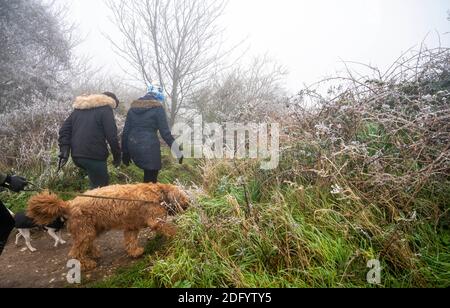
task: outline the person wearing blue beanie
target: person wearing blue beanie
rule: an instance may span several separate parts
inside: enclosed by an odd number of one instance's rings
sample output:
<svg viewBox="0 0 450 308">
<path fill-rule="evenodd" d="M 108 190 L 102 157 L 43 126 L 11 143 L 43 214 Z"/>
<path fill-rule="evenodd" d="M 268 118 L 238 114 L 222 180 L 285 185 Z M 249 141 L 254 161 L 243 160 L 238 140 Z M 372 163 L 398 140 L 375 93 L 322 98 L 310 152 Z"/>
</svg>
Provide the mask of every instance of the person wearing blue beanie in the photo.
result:
<svg viewBox="0 0 450 308">
<path fill-rule="evenodd" d="M 180 165 L 183 161 L 183 155 L 180 150 L 178 145 L 175 144 L 175 139 L 172 135 L 163 105 L 165 98 L 163 88 L 157 85 L 150 85 L 145 96 L 133 102 L 129 111 L 127 117 L 122 137 L 122 152 L 123 162 L 127 167 L 133 161 L 138 167 L 144 170 L 144 183 L 157 183 L 158 175 L 162 167 L 162 163 L 160 141 L 158 135 L 158 131 L 163 139 L 170 148 L 174 150 Z"/>
</svg>

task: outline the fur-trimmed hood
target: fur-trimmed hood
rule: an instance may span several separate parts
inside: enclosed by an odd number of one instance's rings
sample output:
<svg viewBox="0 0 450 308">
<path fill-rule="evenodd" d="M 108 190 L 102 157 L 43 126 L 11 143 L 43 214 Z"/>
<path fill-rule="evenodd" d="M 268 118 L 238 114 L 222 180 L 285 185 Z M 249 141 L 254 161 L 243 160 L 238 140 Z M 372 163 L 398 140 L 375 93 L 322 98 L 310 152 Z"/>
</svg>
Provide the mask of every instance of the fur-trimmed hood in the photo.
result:
<svg viewBox="0 0 450 308">
<path fill-rule="evenodd" d="M 102 107 L 108 106 L 115 110 L 116 106 L 116 101 L 112 98 L 108 96 L 101 94 L 95 94 L 97 95 L 93 95 L 81 96 L 77 97 L 73 105 L 73 108 L 79 110 L 87 110 Z"/>
<path fill-rule="evenodd" d="M 131 108 L 138 108 L 149 109 L 163 107 L 163 106 L 160 102 L 153 100 L 136 100 L 131 104 Z"/>
</svg>

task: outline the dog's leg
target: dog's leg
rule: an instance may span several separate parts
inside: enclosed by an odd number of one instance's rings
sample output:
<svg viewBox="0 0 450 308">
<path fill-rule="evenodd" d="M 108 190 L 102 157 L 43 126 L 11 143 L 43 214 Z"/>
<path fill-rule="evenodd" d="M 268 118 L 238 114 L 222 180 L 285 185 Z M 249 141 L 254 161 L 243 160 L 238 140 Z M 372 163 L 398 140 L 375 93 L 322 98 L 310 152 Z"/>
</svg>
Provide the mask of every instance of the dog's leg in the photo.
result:
<svg viewBox="0 0 450 308">
<path fill-rule="evenodd" d="M 91 247 L 89 249 L 89 256 L 90 256 L 95 259 L 100 259 L 101 255 L 99 248 L 93 243 L 92 243 Z"/>
<path fill-rule="evenodd" d="M 139 230 L 129 230 L 124 232 L 124 237 L 126 250 L 129 256 L 134 257 L 132 258 L 137 258 L 143 255 L 144 251 L 144 248 L 140 247 L 138 241 Z"/>
<path fill-rule="evenodd" d="M 91 248 L 96 237 L 96 233 L 94 229 L 84 228 L 82 229 L 70 230 L 73 236 L 73 245 L 69 254 L 69 257 L 77 260 L 81 263 L 84 270 L 91 270 L 95 268 L 97 264 L 94 260 L 89 257 L 89 252 Z M 79 231 L 82 230 L 83 232 Z"/>
<path fill-rule="evenodd" d="M 160 230 L 163 224 L 162 220 L 151 218 L 147 220 L 147 224 L 149 228 L 150 228 L 154 231 L 156 231 Z"/>
<path fill-rule="evenodd" d="M 55 231 L 55 229 L 49 228 L 48 229 L 48 233 L 55 241 L 54 247 L 57 248 L 59 244 L 60 240 L 58 236 Z"/>
<path fill-rule="evenodd" d="M 34 248 L 31 245 L 31 234 L 30 230 L 26 229 L 22 229 L 21 231 L 22 235 L 25 239 L 26 245 L 28 249 L 32 252 L 34 252 L 38 250 Z"/>
<path fill-rule="evenodd" d="M 170 238 L 175 236 L 177 233 L 177 226 L 172 223 L 165 223 L 160 230 L 160 232 L 164 234 L 166 236 Z"/>
<path fill-rule="evenodd" d="M 152 218 L 147 221 L 147 224 L 153 231 L 161 233 L 169 238 L 175 236 L 177 231 L 176 227 L 174 224 L 170 223 L 157 219 L 156 220 Z"/>
<path fill-rule="evenodd" d="M 22 236 L 20 228 L 18 231 L 19 231 L 16 236 L 15 245 L 17 246 L 19 245 L 19 241 Z"/>
<path fill-rule="evenodd" d="M 59 243 L 63 245 L 67 243 L 67 242 L 63 240 L 62 236 L 62 232 L 61 230 L 57 232 L 57 236 L 59 237 Z"/>
</svg>

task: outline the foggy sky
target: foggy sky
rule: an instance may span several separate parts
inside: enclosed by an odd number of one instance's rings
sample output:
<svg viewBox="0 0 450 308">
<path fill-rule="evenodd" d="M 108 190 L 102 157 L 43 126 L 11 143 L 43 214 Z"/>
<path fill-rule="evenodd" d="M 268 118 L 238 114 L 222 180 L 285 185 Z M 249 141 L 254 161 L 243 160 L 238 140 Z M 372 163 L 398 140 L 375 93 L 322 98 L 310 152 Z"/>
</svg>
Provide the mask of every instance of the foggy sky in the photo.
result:
<svg viewBox="0 0 450 308">
<path fill-rule="evenodd" d="M 286 81 L 288 88 L 292 91 L 299 90 L 304 83 L 309 84 L 342 69 L 342 61 L 358 61 L 385 68 L 398 58 L 401 53 L 414 46 L 420 46 L 424 38 L 427 46 L 432 47 L 439 45 L 450 47 L 450 34 L 443 34 L 450 31 L 450 23 L 447 19 L 447 12 L 450 8 L 450 2 L 446 0 L 230 0 L 229 6 L 222 22 L 227 29 L 227 37 L 232 44 L 247 38 L 245 47 L 249 47 L 246 58 L 267 53 L 287 68 L 290 73 Z M 112 50 L 108 41 L 103 37 L 102 31 L 119 39 L 109 21 L 110 13 L 102 0 L 60 0 L 70 3 L 70 17 L 79 24 L 79 29 L 86 37 L 86 41 L 78 47 L 77 53 L 91 55 L 95 63 L 113 73 L 121 74 L 117 64 L 119 60 Z"/>
</svg>

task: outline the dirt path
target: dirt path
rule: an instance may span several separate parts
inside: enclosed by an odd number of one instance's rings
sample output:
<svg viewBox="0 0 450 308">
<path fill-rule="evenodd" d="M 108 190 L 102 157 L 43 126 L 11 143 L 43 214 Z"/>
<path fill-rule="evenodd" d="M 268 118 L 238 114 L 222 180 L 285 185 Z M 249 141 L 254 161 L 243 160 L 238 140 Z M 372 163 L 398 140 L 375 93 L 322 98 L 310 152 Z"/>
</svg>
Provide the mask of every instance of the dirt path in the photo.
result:
<svg viewBox="0 0 450 308">
<path fill-rule="evenodd" d="M 69 259 L 68 254 L 72 241 L 70 235 L 64 231 L 63 238 L 68 243 L 55 249 L 53 246 L 54 242 L 48 234 L 41 231 L 35 232 L 33 235 L 32 246 L 39 251 L 32 253 L 27 250 L 23 238 L 17 247 L 14 244 L 15 234 L 14 230 L 8 244 L 0 258 L 0 288 L 57 288 L 69 286 L 66 280 L 66 276 L 69 269 L 66 266 Z M 123 267 L 127 267 L 137 261 L 128 257 L 125 252 L 123 246 L 123 237 L 122 233 L 113 231 L 103 235 L 96 240 L 96 244 L 100 247 L 102 256 L 98 264 L 98 268 L 88 273 L 82 274 L 82 280 L 83 284 L 89 282 L 102 280 L 114 274 L 117 269 Z M 141 244 L 144 245 L 153 236 L 149 230 L 141 231 L 140 238 Z"/>
</svg>

